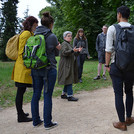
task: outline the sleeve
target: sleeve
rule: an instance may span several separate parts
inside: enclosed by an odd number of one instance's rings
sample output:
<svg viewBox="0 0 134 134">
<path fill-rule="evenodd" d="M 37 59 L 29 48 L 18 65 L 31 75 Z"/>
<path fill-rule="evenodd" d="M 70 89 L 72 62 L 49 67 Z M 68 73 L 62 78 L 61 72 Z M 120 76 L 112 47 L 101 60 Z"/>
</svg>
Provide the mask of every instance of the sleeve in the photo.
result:
<svg viewBox="0 0 134 134">
<path fill-rule="evenodd" d="M 99 34 L 96 39 L 96 50 L 98 53 L 99 45 Z"/>
<path fill-rule="evenodd" d="M 61 50 L 61 55 L 66 56 L 71 56 L 73 53 L 74 52 L 73 49 L 69 49 L 69 47 L 67 45 L 63 44 L 62 44 L 61 48 L 60 52 Z"/>
<path fill-rule="evenodd" d="M 116 33 L 115 28 L 113 25 L 109 27 L 107 33 L 106 43 L 106 47 L 105 51 L 107 52 L 111 52 L 112 53 L 114 49 L 114 47 L 113 43 L 115 39 L 115 31 Z"/>
<path fill-rule="evenodd" d="M 88 40 L 86 38 L 86 52 L 87 56 L 91 56 L 89 55 L 88 46 Z"/>
<path fill-rule="evenodd" d="M 73 43 L 73 48 L 77 46 L 77 40 L 78 39 L 74 38 Z"/>
</svg>

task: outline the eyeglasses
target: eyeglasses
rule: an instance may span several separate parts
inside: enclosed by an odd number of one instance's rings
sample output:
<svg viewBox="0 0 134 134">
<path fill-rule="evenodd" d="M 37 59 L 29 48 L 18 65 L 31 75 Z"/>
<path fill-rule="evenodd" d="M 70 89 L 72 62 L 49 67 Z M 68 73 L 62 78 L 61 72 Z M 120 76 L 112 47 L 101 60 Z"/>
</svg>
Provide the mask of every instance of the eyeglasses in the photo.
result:
<svg viewBox="0 0 134 134">
<path fill-rule="evenodd" d="M 67 37 L 72 37 L 72 35 L 67 35 Z"/>
</svg>

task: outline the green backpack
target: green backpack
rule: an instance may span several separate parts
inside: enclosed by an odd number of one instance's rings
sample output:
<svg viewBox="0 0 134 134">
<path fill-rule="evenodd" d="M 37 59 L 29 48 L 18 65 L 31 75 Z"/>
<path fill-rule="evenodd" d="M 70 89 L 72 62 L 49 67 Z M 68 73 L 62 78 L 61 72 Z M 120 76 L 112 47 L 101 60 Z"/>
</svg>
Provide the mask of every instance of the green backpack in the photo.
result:
<svg viewBox="0 0 134 134">
<path fill-rule="evenodd" d="M 28 39 L 26 44 L 24 48 L 23 58 L 24 64 L 27 68 L 34 69 L 39 69 L 45 67 L 49 64 L 46 52 L 46 45 L 44 35 L 34 35 L 36 36 L 32 36 Z"/>
</svg>

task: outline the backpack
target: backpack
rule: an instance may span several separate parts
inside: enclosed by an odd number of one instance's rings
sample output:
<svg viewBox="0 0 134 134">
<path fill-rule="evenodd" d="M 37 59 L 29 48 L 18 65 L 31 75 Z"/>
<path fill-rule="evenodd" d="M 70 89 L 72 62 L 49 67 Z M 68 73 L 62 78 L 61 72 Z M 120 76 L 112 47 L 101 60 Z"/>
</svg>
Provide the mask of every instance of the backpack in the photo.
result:
<svg viewBox="0 0 134 134">
<path fill-rule="evenodd" d="M 24 48 L 23 57 L 24 64 L 27 68 L 34 69 L 39 69 L 45 67 L 49 64 L 46 52 L 46 45 L 44 35 L 36 35 L 32 36 L 28 39 Z"/>
<path fill-rule="evenodd" d="M 19 37 L 22 32 L 20 33 L 15 35 L 9 39 L 6 45 L 5 53 L 8 58 L 12 60 L 16 60 L 18 57 L 19 41 Z"/>
<path fill-rule="evenodd" d="M 114 46 L 115 44 L 115 61 L 116 65 L 120 70 L 125 71 L 134 71 L 134 26 L 132 25 L 129 27 L 122 27 L 118 24 L 114 24 L 114 26 L 116 30 L 116 40 Z"/>
</svg>

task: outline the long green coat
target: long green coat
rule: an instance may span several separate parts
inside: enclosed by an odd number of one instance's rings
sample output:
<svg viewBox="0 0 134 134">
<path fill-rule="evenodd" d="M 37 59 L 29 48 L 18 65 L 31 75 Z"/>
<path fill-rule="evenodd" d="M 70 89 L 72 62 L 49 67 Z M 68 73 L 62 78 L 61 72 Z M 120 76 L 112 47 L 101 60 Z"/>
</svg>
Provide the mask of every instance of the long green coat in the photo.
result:
<svg viewBox="0 0 134 134">
<path fill-rule="evenodd" d="M 79 82 L 78 81 L 78 68 L 77 61 L 75 55 L 77 55 L 79 54 L 72 51 L 73 49 L 72 45 L 65 41 L 61 44 L 60 57 L 58 72 L 58 84 L 63 85 L 67 85 L 75 83 Z"/>
</svg>

